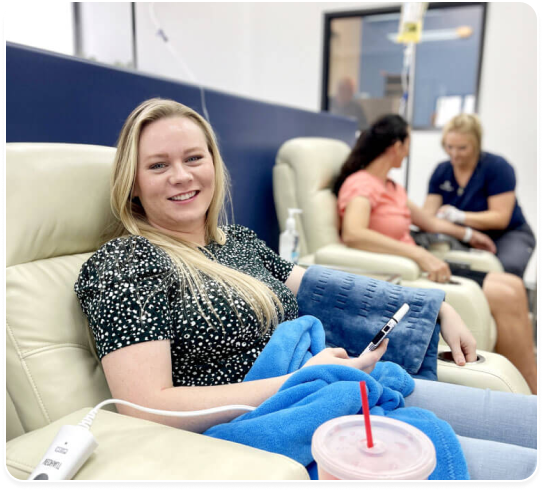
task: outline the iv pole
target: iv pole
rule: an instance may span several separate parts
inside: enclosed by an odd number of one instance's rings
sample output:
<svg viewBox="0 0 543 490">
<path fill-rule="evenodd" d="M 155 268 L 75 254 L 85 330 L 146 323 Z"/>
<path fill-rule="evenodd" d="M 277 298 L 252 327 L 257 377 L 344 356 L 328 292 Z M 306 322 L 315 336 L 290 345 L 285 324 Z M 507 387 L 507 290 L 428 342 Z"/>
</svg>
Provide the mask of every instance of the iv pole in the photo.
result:
<svg viewBox="0 0 543 490">
<path fill-rule="evenodd" d="M 400 105 L 399 113 L 407 122 L 412 129 L 413 113 L 415 72 L 416 50 L 416 44 L 420 41 L 422 30 L 423 17 L 427 7 L 427 2 L 407 2 L 402 5 L 398 36 L 396 41 L 404 44 L 404 55 L 402 73 L 402 85 L 403 93 Z M 408 191 L 409 173 L 409 165 L 410 155 L 408 155 L 405 167 L 405 186 L 406 192 Z"/>
</svg>

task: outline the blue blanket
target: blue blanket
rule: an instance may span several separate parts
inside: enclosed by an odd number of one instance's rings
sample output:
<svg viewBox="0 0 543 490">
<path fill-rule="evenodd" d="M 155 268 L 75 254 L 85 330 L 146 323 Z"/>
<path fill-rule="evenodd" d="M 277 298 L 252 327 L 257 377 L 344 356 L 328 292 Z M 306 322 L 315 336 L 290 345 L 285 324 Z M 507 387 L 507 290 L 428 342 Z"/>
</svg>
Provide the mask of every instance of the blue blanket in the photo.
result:
<svg viewBox="0 0 543 490">
<path fill-rule="evenodd" d="M 255 410 L 242 415 L 231 422 L 210 428 L 206 435 L 239 443 L 287 456 L 305 465 L 312 479 L 317 479 L 316 465 L 311 454 L 311 439 L 314 431 L 325 421 L 340 416 L 361 413 L 359 382 L 366 381 L 371 414 L 389 416 L 408 423 L 420 429 L 430 437 L 436 449 L 437 465 L 429 479 L 445 480 L 469 479 L 466 463 L 457 438 L 450 426 L 430 412 L 422 409 L 404 407 L 404 398 L 414 390 L 414 381 L 404 369 L 392 362 L 379 362 L 370 375 L 350 367 L 335 365 L 300 367 L 325 347 L 325 336 L 321 322 L 312 316 L 305 316 L 279 325 L 245 379 L 246 381 L 262 379 L 293 373 L 276 394 L 264 402 Z"/>
</svg>

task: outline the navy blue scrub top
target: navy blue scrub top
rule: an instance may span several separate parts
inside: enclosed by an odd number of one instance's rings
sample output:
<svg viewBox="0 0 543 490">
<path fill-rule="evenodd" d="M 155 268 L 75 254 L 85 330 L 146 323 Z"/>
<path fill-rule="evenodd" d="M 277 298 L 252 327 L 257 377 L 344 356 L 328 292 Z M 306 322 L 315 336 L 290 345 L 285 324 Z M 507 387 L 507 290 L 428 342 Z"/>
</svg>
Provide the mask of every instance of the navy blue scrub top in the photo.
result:
<svg viewBox="0 0 543 490">
<path fill-rule="evenodd" d="M 503 157 L 489 153 L 483 152 L 472 175 L 465 188 L 461 188 L 455 178 L 452 165 L 450 161 L 440 163 L 435 170 L 430 180 L 428 193 L 442 195 L 443 205 L 451 205 L 461 210 L 473 212 L 488 211 L 488 197 L 515 190 L 516 180 L 514 169 Z M 487 230 L 484 232 L 495 238 L 509 230 L 517 229 L 526 222 L 525 218 L 516 198 L 515 204 L 509 225 L 505 230 L 493 231 Z"/>
</svg>

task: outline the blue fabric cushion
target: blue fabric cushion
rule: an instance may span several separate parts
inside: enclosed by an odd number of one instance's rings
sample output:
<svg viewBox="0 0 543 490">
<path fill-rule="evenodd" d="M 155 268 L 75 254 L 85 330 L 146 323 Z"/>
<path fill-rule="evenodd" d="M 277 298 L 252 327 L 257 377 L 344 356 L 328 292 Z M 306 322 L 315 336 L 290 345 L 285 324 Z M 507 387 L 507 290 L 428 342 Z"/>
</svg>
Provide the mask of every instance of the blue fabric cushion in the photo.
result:
<svg viewBox="0 0 543 490">
<path fill-rule="evenodd" d="M 344 347 L 351 357 L 358 356 L 403 303 L 409 304 L 410 310 L 389 335 L 389 345 L 383 359 L 397 363 L 414 376 L 431 380 L 437 380 L 437 347 L 439 339 L 439 326 L 436 322 L 441 305 L 444 299 L 444 291 L 435 289 L 407 288 L 363 276 L 346 273 L 319 266 L 310 266 L 304 274 L 297 296 L 300 315 L 314 315 L 323 323 L 327 346 Z"/>
</svg>

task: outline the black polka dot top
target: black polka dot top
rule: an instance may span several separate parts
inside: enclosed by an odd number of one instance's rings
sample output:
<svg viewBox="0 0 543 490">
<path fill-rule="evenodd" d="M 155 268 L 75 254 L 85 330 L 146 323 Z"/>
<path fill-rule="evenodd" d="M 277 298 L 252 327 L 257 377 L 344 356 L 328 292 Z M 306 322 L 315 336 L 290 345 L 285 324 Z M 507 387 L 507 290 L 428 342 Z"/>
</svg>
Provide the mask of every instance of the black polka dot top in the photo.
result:
<svg viewBox="0 0 543 490">
<path fill-rule="evenodd" d="M 140 235 L 112 240 L 104 245 L 82 266 L 75 290 L 93 333 L 100 359 L 119 348 L 142 342 L 170 339 L 173 386 L 212 385 L 241 382 L 270 338 L 272 331 L 263 334 L 252 309 L 238 295 L 232 298 L 242 322 L 215 281 L 204 277 L 204 283 L 210 300 L 223 325 L 202 300 L 201 306 L 211 325 L 203 318 L 188 287 L 181 291 L 178 275 L 171 260 L 165 252 Z M 292 320 L 298 316 L 298 307 L 294 295 L 284 284 L 294 265 L 282 259 L 264 244 L 253 231 L 238 225 L 223 227 L 227 238 L 223 246 L 213 241 L 203 249 L 204 253 L 220 263 L 247 274 L 263 282 L 275 292 L 284 307 L 284 320 Z"/>
</svg>

